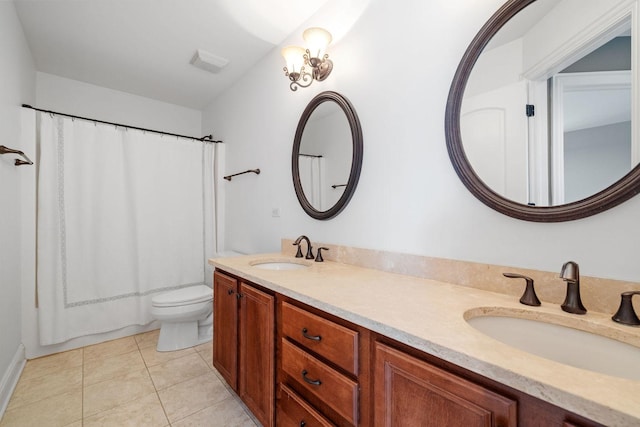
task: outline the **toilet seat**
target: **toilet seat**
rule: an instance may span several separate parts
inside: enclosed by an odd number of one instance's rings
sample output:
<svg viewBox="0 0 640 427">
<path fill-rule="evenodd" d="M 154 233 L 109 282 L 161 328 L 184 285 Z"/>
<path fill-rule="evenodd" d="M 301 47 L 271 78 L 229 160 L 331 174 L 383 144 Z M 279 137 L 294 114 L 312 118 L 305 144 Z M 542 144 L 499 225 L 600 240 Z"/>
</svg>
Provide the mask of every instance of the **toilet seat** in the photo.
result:
<svg viewBox="0 0 640 427">
<path fill-rule="evenodd" d="M 195 304 L 208 301 L 213 299 L 213 293 L 212 289 L 205 285 L 199 285 L 182 288 L 157 295 L 152 298 L 152 306 L 157 307 L 174 307 Z"/>
</svg>

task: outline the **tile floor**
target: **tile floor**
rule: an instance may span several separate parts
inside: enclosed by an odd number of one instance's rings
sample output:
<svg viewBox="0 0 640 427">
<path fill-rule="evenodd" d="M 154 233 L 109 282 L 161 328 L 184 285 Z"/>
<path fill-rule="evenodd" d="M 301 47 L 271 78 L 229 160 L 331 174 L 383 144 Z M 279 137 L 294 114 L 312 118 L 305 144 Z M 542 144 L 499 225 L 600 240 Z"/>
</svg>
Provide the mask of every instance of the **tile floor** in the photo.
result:
<svg viewBox="0 0 640 427">
<path fill-rule="evenodd" d="M 84 427 L 103 426 L 151 426 L 156 427 L 221 426 L 256 427 L 255 423 L 245 410 L 236 395 L 230 391 L 212 365 L 212 344 L 208 343 L 197 347 L 171 352 L 156 352 L 155 347 L 159 330 L 149 332 L 28 361 L 0 424 L 0 427 L 19 426 L 51 427 L 56 426 Z"/>
</svg>

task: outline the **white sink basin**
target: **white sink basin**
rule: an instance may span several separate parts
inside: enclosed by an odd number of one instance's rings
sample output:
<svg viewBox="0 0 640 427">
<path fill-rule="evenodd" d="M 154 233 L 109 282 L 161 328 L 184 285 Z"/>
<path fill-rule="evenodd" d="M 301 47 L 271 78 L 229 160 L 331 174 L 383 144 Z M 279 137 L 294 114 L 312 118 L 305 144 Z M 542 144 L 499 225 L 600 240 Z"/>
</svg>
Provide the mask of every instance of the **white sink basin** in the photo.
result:
<svg viewBox="0 0 640 427">
<path fill-rule="evenodd" d="M 470 318 L 466 321 L 477 330 L 499 341 L 538 356 L 576 367 L 608 375 L 634 380 L 640 380 L 640 348 L 593 333 L 545 322 L 511 317 L 493 316 L 489 315 Z"/>
<path fill-rule="evenodd" d="M 252 266 L 260 269 L 271 270 L 297 270 L 304 269 L 308 267 L 308 265 L 302 263 L 298 263 L 289 261 L 266 261 L 262 262 L 253 263 Z"/>
</svg>

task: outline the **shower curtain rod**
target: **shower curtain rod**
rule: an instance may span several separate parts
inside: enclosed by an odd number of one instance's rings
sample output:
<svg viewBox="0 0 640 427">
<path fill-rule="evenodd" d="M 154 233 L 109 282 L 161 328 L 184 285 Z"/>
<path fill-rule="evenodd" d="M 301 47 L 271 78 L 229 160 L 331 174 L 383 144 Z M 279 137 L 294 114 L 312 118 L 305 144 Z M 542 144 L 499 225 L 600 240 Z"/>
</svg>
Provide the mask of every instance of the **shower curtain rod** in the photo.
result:
<svg viewBox="0 0 640 427">
<path fill-rule="evenodd" d="M 94 119 L 47 110 L 36 108 L 27 104 L 22 104 L 22 107 L 32 109 L 36 111 L 68 117 L 74 119 L 78 119 L 90 121 L 98 123 L 133 129 L 164 135 L 174 136 L 209 143 L 224 143 L 220 140 L 213 140 L 212 135 L 207 135 L 200 138 L 191 136 L 177 134 L 139 127 Z"/>
</svg>

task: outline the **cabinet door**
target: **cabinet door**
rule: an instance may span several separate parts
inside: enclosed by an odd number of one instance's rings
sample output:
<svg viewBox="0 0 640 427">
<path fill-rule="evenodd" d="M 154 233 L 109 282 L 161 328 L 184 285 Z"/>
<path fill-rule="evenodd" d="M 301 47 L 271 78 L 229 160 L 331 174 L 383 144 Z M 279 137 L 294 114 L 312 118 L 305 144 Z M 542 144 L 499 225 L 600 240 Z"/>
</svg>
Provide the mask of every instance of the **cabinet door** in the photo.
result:
<svg viewBox="0 0 640 427">
<path fill-rule="evenodd" d="M 462 426 L 469 427 L 498 427 L 517 426 L 516 402 L 482 387 L 383 344 L 375 343 L 374 414 L 376 426 L 412 426 L 431 427 Z"/>
<path fill-rule="evenodd" d="M 239 395 L 246 405 L 264 426 L 272 426 L 274 422 L 274 390 L 275 378 L 274 371 L 275 367 L 274 358 L 274 297 L 244 283 L 240 283 L 240 329 L 239 334 L 240 346 Z"/>
<path fill-rule="evenodd" d="M 238 312 L 237 293 L 238 284 L 236 279 L 220 273 L 216 271 L 214 274 L 214 323 L 213 346 L 213 363 L 216 368 L 234 390 L 237 390 L 237 328 Z"/>
</svg>

